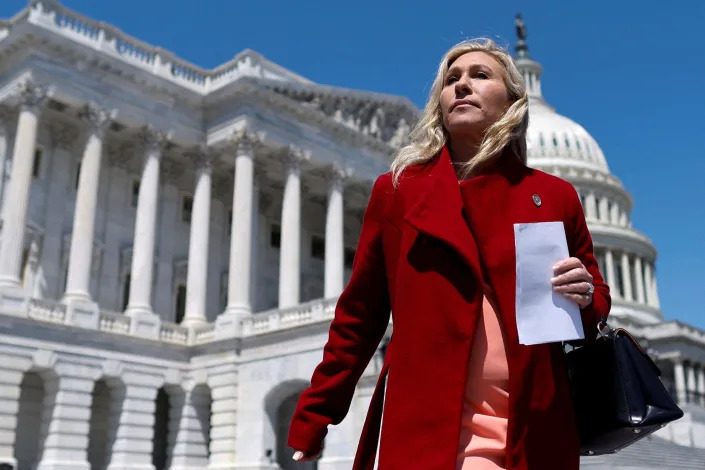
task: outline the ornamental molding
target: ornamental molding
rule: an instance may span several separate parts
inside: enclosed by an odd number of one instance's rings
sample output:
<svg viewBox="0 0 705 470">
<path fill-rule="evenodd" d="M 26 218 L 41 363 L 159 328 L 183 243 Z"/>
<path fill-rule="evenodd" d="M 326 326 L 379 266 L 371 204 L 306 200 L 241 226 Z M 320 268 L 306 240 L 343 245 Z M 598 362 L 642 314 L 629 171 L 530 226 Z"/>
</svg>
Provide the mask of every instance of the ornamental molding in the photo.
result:
<svg viewBox="0 0 705 470">
<path fill-rule="evenodd" d="M 82 107 L 79 113 L 79 117 L 87 126 L 89 132 L 97 134 L 101 139 L 117 115 L 117 111 L 114 109 L 109 110 L 95 103 L 91 102 Z"/>
<path fill-rule="evenodd" d="M 17 90 L 20 100 L 21 110 L 29 110 L 33 112 L 38 112 L 45 103 L 50 94 L 49 90 L 42 83 L 31 77 L 28 77 L 18 84 Z"/>
<path fill-rule="evenodd" d="M 235 148 L 237 155 L 251 155 L 255 150 L 260 148 L 263 144 L 263 140 L 253 131 L 245 127 L 233 132 L 229 138 L 229 144 Z"/>
<path fill-rule="evenodd" d="M 139 136 L 140 141 L 146 153 L 156 155 L 160 157 L 163 151 L 167 146 L 171 138 L 171 134 L 162 130 L 156 129 L 150 123 L 140 129 Z"/>
<path fill-rule="evenodd" d="M 194 167 L 197 173 L 204 172 L 212 173 L 213 165 L 213 152 L 209 150 L 207 144 L 202 143 L 188 149 L 184 152 L 184 156 L 194 164 Z"/>
</svg>

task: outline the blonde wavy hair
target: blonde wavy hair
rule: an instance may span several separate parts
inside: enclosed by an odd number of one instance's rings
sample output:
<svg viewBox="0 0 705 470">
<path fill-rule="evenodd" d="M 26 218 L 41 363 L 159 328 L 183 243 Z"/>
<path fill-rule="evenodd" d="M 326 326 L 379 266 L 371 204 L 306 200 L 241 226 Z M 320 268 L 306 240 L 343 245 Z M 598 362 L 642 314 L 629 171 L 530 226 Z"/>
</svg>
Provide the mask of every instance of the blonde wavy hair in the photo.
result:
<svg viewBox="0 0 705 470">
<path fill-rule="evenodd" d="M 478 38 L 461 42 L 451 48 L 444 56 L 440 63 L 437 74 L 431 89 L 428 101 L 416 125 L 409 135 L 409 143 L 399 149 L 391 165 L 394 185 L 398 185 L 400 176 L 406 167 L 428 161 L 435 157 L 450 138 L 444 126 L 440 102 L 440 94 L 445 82 L 448 69 L 455 60 L 466 53 L 480 51 L 490 55 L 502 65 L 504 83 L 507 89 L 511 105 L 500 119 L 487 129 L 481 142 L 477 154 L 468 162 L 462 165 L 459 172 L 462 179 L 472 176 L 475 171 L 498 155 L 507 147 L 521 162 L 526 163 L 526 133 L 528 126 L 528 97 L 522 76 L 511 56 L 507 51 L 488 38 Z"/>
</svg>

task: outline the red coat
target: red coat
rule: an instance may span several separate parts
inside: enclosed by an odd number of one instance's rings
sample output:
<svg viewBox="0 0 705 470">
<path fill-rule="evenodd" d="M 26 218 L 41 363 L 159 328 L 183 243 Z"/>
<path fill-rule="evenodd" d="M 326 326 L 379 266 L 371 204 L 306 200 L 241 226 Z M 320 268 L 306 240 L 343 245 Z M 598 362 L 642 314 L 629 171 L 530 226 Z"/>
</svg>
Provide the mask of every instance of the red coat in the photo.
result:
<svg viewBox="0 0 705 470">
<path fill-rule="evenodd" d="M 348 412 L 356 384 L 384 334 L 393 310 L 393 337 L 387 350 L 386 365 L 375 390 L 361 437 L 353 470 L 373 470 L 384 398 L 384 416 L 379 459 L 379 470 L 455 470 L 468 359 L 482 304 L 481 276 L 483 268 L 495 293 L 505 333 L 509 373 L 509 411 L 506 468 L 514 470 L 577 470 L 579 466 L 579 445 L 561 344 L 519 345 L 515 314 L 515 257 L 513 224 L 523 222 L 564 221 L 570 255 L 580 259 L 594 278 L 595 291 L 592 305 L 581 311 L 586 337 L 596 337 L 599 317 L 607 316 L 610 306 L 609 290 L 598 270 L 591 239 L 576 190 L 564 180 L 524 166 L 511 156 L 503 156 L 496 172 L 476 177 L 467 183 L 476 194 L 464 220 L 462 196 L 446 149 L 429 162 L 409 167 L 395 190 L 389 173 L 377 178 L 366 210 L 350 281 L 339 298 L 322 361 L 313 374 L 310 387 L 302 393 L 290 427 L 288 445 L 313 454 L 321 447 L 329 424 L 338 424 Z M 533 201 L 534 193 L 542 199 L 539 207 Z M 385 369 L 389 370 L 385 397 Z"/>
</svg>

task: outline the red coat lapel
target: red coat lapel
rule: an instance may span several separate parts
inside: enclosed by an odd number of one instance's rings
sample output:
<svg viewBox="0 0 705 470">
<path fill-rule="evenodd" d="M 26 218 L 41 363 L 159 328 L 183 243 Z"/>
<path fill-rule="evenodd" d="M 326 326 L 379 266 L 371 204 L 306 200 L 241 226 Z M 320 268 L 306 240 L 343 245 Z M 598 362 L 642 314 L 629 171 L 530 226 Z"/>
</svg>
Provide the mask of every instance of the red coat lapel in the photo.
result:
<svg viewBox="0 0 705 470">
<path fill-rule="evenodd" d="M 439 156 L 435 157 L 432 162 L 430 171 L 417 176 L 413 186 L 413 191 L 407 195 L 416 200 L 409 204 L 409 208 L 404 215 L 404 220 L 418 231 L 425 234 L 439 239 L 451 246 L 469 266 L 478 279 L 483 279 L 477 247 L 466 222 L 463 217 L 463 203 L 456 175 L 448 150 L 444 147 Z"/>
</svg>

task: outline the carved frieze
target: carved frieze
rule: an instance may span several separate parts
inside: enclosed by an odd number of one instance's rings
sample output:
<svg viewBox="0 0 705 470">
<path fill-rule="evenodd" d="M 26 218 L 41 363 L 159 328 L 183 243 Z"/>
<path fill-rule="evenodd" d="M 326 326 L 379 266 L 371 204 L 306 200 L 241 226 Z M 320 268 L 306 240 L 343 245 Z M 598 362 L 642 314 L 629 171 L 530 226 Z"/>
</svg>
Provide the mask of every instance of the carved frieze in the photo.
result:
<svg viewBox="0 0 705 470">
<path fill-rule="evenodd" d="M 296 101 L 305 107 L 316 109 L 336 121 L 347 127 L 383 142 L 395 148 L 405 143 L 412 126 L 417 120 L 418 116 L 412 105 L 401 99 L 381 99 L 374 96 L 352 96 L 322 89 L 294 87 L 284 83 L 279 84 L 268 84 L 267 88 L 288 98 Z"/>
</svg>

